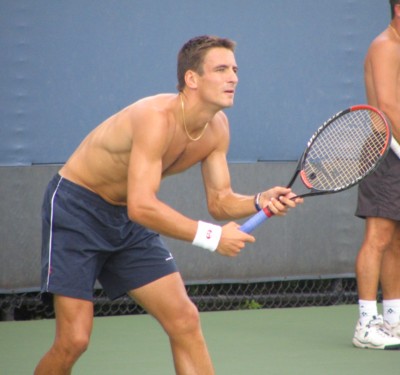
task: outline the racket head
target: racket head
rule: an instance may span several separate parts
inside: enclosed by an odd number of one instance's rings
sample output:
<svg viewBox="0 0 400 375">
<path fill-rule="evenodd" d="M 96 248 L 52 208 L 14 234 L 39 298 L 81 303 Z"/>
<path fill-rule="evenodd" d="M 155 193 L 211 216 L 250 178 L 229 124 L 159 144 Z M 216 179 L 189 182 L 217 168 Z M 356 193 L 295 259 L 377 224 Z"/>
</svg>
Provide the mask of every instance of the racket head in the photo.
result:
<svg viewBox="0 0 400 375">
<path fill-rule="evenodd" d="M 368 105 L 356 105 L 341 111 L 325 122 L 312 136 L 299 162 L 297 169 L 304 184 L 311 192 L 301 195 L 302 197 L 314 195 L 333 193 L 350 188 L 374 171 L 386 155 L 389 149 L 391 140 L 391 129 L 389 121 L 382 111 Z"/>
</svg>

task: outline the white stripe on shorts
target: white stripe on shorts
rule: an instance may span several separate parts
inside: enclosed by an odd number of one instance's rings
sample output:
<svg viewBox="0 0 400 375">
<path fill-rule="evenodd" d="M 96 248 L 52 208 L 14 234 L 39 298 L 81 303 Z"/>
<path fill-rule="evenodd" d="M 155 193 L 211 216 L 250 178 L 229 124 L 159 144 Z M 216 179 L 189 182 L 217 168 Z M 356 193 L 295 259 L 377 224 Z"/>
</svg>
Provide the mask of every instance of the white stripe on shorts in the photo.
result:
<svg viewBox="0 0 400 375">
<path fill-rule="evenodd" d="M 52 248 L 53 228 L 53 224 L 54 206 L 54 202 L 56 194 L 63 177 L 61 177 L 54 192 L 52 196 L 51 203 L 50 225 L 49 243 L 48 254 L 48 268 L 47 275 L 46 290 L 47 292 L 49 288 L 51 269 L 51 262 Z"/>
</svg>

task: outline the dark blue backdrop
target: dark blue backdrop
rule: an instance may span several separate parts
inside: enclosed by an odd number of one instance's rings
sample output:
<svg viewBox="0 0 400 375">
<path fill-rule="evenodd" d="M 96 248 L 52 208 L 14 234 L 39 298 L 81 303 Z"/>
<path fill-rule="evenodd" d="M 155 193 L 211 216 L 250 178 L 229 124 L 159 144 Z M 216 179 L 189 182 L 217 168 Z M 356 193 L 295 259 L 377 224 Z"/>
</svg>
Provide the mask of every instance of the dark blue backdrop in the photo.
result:
<svg viewBox="0 0 400 375">
<path fill-rule="evenodd" d="M 146 1 L 110 0 L 1 0 L 0 6 L 0 166 L 63 163 L 83 137 L 104 118 L 141 97 L 159 92 L 174 92 L 176 83 L 175 71 L 177 50 L 188 38 L 205 33 L 229 37 L 238 42 L 236 57 L 241 72 L 235 107 L 228 110 L 232 129 L 232 142 L 229 160 L 233 162 L 264 160 L 296 160 L 310 135 L 320 123 L 342 108 L 365 101 L 362 78 L 364 54 L 370 42 L 389 22 L 389 1 L 375 0 L 356 1 L 352 0 L 202 0 L 150 0 Z"/>
</svg>

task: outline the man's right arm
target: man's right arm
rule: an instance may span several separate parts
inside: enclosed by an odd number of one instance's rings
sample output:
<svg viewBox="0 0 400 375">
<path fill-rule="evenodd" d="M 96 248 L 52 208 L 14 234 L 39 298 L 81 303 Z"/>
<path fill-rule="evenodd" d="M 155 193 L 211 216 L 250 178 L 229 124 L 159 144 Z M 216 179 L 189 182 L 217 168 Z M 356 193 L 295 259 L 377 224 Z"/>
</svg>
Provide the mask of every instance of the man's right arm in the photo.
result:
<svg viewBox="0 0 400 375">
<path fill-rule="evenodd" d="M 168 145 L 169 133 L 167 129 L 168 125 L 160 114 L 147 114 L 145 121 L 141 121 L 142 125 L 135 125 L 135 133 L 133 138 L 128 174 L 128 212 L 130 219 L 156 232 L 172 238 L 193 242 L 200 228 L 198 221 L 190 219 L 158 199 L 157 194 L 161 183 L 162 169 L 162 157 Z M 223 255 L 234 256 L 243 248 L 246 242 L 255 242 L 254 237 L 235 229 L 239 226 L 233 222 L 222 227 L 221 239 L 218 244 L 218 252 Z"/>
</svg>

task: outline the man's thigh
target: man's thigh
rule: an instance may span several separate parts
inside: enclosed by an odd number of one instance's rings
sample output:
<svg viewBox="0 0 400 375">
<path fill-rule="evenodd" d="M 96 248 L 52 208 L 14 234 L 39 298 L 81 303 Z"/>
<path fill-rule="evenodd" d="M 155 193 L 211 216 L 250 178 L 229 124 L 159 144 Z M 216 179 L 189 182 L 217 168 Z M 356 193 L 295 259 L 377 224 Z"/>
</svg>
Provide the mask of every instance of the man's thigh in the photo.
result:
<svg viewBox="0 0 400 375">
<path fill-rule="evenodd" d="M 88 340 L 92 331 L 93 323 L 93 304 L 91 301 L 62 296 L 60 295 L 54 295 L 54 306 L 56 318 L 56 327 L 57 333 L 56 337 L 64 338 Z"/>
<path fill-rule="evenodd" d="M 149 313 L 159 320 L 170 319 L 183 314 L 188 308 L 192 309 L 194 306 L 187 294 L 186 288 L 179 272 L 175 272 L 170 274 L 139 288 L 131 290 L 128 294 L 132 298 L 138 303 Z"/>
</svg>

